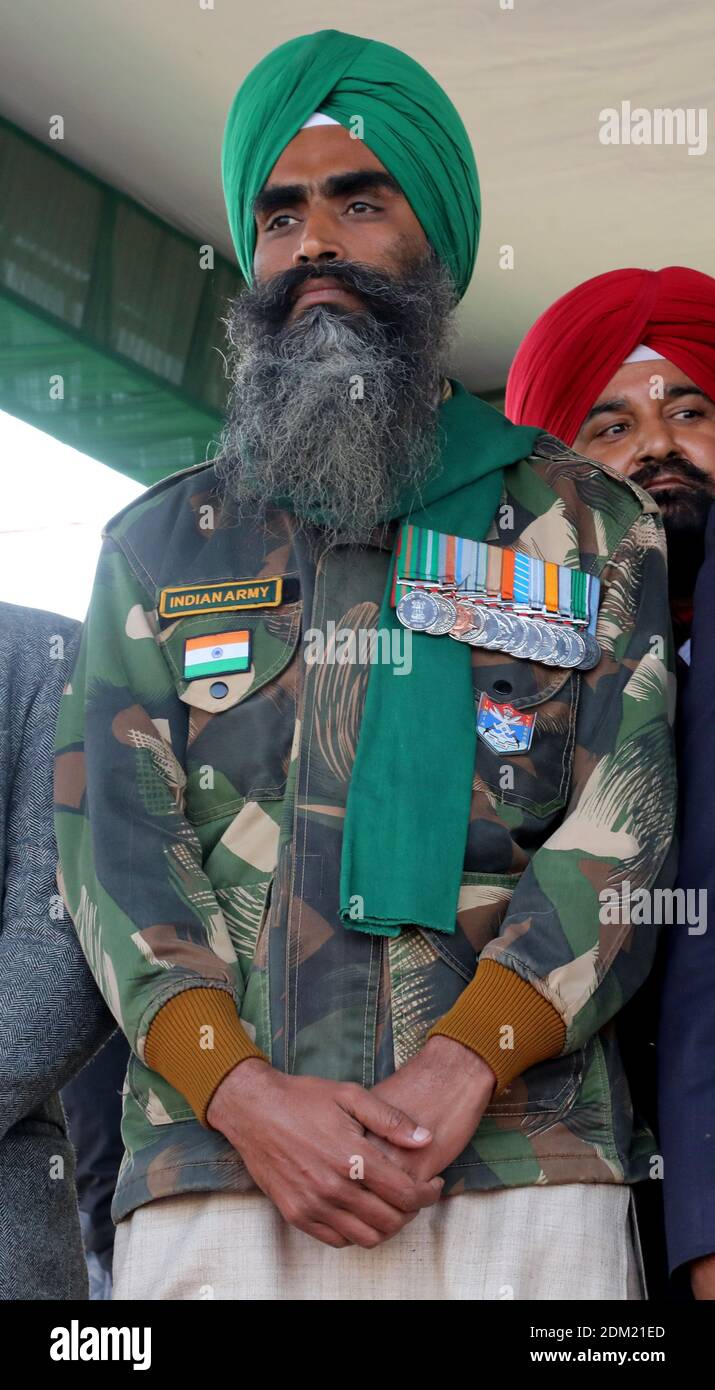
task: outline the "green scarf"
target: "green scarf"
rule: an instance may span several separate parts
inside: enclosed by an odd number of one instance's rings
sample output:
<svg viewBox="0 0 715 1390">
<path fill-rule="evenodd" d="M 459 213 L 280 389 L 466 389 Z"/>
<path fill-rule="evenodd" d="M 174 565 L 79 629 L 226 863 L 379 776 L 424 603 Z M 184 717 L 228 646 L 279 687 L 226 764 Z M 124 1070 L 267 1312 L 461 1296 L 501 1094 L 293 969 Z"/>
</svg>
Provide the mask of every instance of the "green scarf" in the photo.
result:
<svg viewBox="0 0 715 1390">
<path fill-rule="evenodd" d="M 471 671 L 471 647 L 451 639 L 413 632 L 411 673 L 396 676 L 391 665 L 378 662 L 371 666 L 354 766 L 348 791 L 341 858 L 340 915 L 347 927 L 397 937 L 403 924 L 453 933 L 469 823 L 476 744 L 476 722 Z M 402 517 L 414 524 L 476 540 L 484 539 L 500 502 L 504 468 L 531 454 L 541 429 L 514 426 L 498 411 L 471 395 L 459 381 L 451 380 L 453 395 L 439 405 L 440 443 L 439 467 L 422 488 L 423 508 L 411 510 L 414 498 L 406 493 L 384 521 Z M 396 557 L 393 551 L 378 627 L 405 633 L 389 601 Z M 274 504 L 290 509 L 289 499 L 276 497 Z M 310 518 L 319 525 L 325 518 L 317 512 Z"/>
</svg>

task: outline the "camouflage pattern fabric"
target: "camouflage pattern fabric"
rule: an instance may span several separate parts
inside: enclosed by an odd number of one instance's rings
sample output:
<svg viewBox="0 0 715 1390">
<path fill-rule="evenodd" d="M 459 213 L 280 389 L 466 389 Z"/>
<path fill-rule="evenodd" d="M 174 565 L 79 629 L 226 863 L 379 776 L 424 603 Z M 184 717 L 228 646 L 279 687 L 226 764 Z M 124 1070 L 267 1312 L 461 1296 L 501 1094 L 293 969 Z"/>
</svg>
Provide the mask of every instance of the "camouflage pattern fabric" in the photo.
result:
<svg viewBox="0 0 715 1390">
<path fill-rule="evenodd" d="M 487 540 L 599 575 L 602 598 L 597 633 L 603 657 L 591 672 L 551 668 L 472 647 L 475 713 L 482 693 L 536 714 L 531 747 L 509 764 L 478 738 L 471 815 L 454 937 L 415 928 L 394 939 L 346 931 L 337 914 L 343 816 L 370 665 L 304 661 L 301 636 L 309 629 L 375 630 L 396 526 L 377 528 L 367 548 L 337 547 L 314 563 L 290 515 L 276 510 L 260 526 L 238 521 L 219 504 L 210 462 L 162 480 L 109 521 L 75 668 L 62 700 L 56 740 L 55 801 L 59 884 L 92 971 L 132 1050 L 124 1091 L 124 1156 L 112 1213 L 116 1221 L 155 1197 L 195 1190 L 248 1190 L 253 1180 L 223 1135 L 200 1124 L 184 1097 L 144 1063 L 144 1044 L 151 1021 L 169 998 L 198 985 L 228 991 L 254 1040 L 281 1070 L 374 1084 L 408 1060 L 472 978 L 482 956 L 515 971 L 554 1005 L 567 1027 L 563 1054 L 528 1069 L 490 1105 L 471 1143 L 446 1171 L 446 1192 L 536 1183 L 632 1182 L 646 1175 L 654 1141 L 634 1112 L 617 1044 L 617 1014 L 650 972 L 656 944 L 655 926 L 599 921 L 599 891 L 608 886 L 670 886 L 674 878 L 675 775 L 671 732 L 674 686 L 662 523 L 653 499 L 618 476 L 543 435 L 533 457 L 506 470 L 503 502 Z M 285 585 L 279 606 L 158 619 L 161 588 L 278 576 Z M 252 633 L 252 669 L 226 676 L 223 699 L 210 693 L 215 677 L 183 678 L 184 641 L 241 627 Z"/>
</svg>

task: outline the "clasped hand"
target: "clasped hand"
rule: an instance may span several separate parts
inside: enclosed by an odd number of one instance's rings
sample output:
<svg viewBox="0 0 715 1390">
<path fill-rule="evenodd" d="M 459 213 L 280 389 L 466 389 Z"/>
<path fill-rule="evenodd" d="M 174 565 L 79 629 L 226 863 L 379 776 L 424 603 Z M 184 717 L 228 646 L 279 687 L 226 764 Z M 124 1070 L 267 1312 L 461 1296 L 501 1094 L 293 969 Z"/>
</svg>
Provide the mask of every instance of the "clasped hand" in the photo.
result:
<svg viewBox="0 0 715 1390">
<path fill-rule="evenodd" d="M 389 1239 L 416 1217 L 422 1208 L 438 1202 L 444 1182 L 438 1175 L 463 1149 L 474 1131 L 494 1088 L 494 1073 L 475 1053 L 448 1038 L 433 1037 L 405 1067 L 368 1091 L 358 1084 L 285 1074 L 256 1058 L 243 1061 L 222 1081 L 207 1111 L 208 1124 L 222 1132 L 239 1152 L 258 1187 L 272 1200 L 287 1222 L 316 1239 L 337 1249 L 353 1243 L 370 1249 Z"/>
</svg>

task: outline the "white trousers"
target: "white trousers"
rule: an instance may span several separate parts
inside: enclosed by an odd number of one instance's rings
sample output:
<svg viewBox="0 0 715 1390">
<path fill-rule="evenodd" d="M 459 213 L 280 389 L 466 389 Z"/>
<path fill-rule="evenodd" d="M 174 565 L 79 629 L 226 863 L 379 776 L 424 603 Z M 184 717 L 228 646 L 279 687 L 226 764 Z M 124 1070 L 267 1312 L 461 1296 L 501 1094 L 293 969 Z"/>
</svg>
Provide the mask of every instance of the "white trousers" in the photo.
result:
<svg viewBox="0 0 715 1390">
<path fill-rule="evenodd" d="M 425 1209 L 397 1235 L 371 1251 L 352 1245 L 336 1251 L 288 1225 L 265 1195 L 207 1192 L 160 1199 L 139 1208 L 116 1227 L 113 1298 L 117 1300 L 577 1300 L 637 1300 L 646 1297 L 629 1187 L 609 1184 L 569 1184 L 462 1193 Z"/>
</svg>

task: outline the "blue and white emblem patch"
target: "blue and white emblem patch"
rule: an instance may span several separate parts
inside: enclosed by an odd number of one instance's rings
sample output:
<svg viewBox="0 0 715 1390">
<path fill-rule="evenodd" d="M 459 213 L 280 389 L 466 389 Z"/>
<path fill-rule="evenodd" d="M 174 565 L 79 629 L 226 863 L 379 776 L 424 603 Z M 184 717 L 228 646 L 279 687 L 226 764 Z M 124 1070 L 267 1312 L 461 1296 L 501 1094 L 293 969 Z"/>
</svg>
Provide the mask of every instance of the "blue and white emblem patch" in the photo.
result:
<svg viewBox="0 0 715 1390">
<path fill-rule="evenodd" d="M 527 752 L 531 744 L 536 717 L 535 712 L 520 711 L 509 704 L 499 704 L 483 693 L 478 708 L 476 726 L 478 736 L 497 754 L 515 754 Z"/>
</svg>

